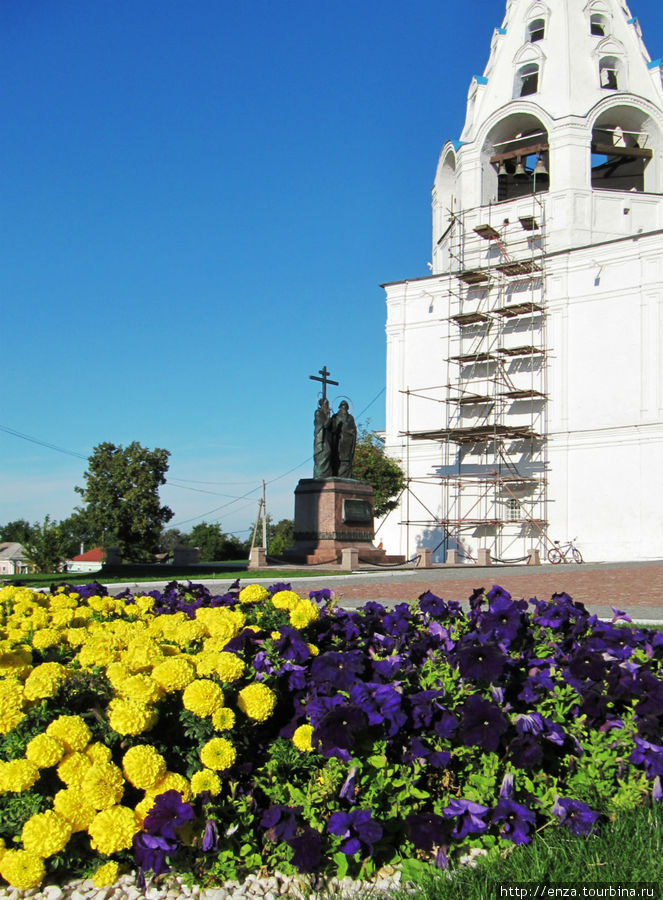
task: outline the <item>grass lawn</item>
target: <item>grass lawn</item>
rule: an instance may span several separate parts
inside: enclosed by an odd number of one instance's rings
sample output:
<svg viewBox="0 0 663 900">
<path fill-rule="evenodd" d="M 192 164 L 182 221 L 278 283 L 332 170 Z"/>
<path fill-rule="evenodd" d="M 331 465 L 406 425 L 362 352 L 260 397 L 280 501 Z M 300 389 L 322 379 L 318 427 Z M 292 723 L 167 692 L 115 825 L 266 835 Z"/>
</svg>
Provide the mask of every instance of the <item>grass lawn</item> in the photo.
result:
<svg viewBox="0 0 663 900">
<path fill-rule="evenodd" d="M 615 820 L 604 825 L 597 836 L 574 837 L 563 827 L 544 828 L 530 844 L 517 847 L 497 862 L 485 863 L 479 858 L 476 868 L 465 866 L 453 870 L 452 877 L 443 872 L 421 880 L 416 893 L 404 889 L 390 892 L 390 900 L 493 900 L 500 897 L 500 884 L 503 888 L 517 884 L 523 888 L 527 885 L 532 891 L 529 895 L 533 898 L 536 884 L 550 886 L 555 884 L 567 886 L 598 884 L 617 886 L 629 882 L 648 883 L 654 890 L 653 897 L 663 897 L 663 811 L 660 804 L 619 813 Z"/>
<path fill-rule="evenodd" d="M 267 579 L 272 578 L 274 582 L 285 581 L 295 577 L 307 577 L 313 574 L 328 577 L 340 574 L 348 574 L 343 572 L 292 568 L 265 569 L 248 571 L 248 562 L 244 560 L 236 560 L 202 566 L 186 567 L 175 567 L 159 565 L 133 565 L 109 566 L 95 572 L 83 573 L 50 573 L 28 574 L 5 578 L 0 584 L 18 584 L 30 587 L 48 587 L 53 583 L 75 585 L 99 581 L 105 584 L 130 582 L 134 583 L 160 581 L 166 582 L 174 580 L 200 582 L 207 580 L 224 580 L 233 581 L 240 577 L 244 582 L 251 579 L 263 578 Z"/>
</svg>

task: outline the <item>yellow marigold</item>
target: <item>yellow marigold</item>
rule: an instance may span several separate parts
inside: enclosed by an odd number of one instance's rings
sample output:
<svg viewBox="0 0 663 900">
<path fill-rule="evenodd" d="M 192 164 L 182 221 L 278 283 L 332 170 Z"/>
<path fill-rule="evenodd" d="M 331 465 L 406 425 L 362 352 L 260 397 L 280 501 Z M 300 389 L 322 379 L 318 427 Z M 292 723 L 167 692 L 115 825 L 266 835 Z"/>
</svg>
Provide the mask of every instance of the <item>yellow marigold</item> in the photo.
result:
<svg viewBox="0 0 663 900">
<path fill-rule="evenodd" d="M 108 709 L 108 721 L 111 728 L 120 735 L 138 735 L 149 731 L 156 723 L 158 717 L 156 711 L 149 706 L 127 699 L 113 699 L 110 703 Z"/>
<path fill-rule="evenodd" d="M 119 690 L 122 682 L 131 676 L 131 672 L 129 669 L 123 662 L 117 661 L 108 665 L 105 670 L 106 676 L 114 689 Z"/>
<path fill-rule="evenodd" d="M 99 742 L 94 742 L 86 747 L 84 751 L 86 756 L 94 763 L 107 763 L 111 761 L 112 755 L 110 748 Z"/>
<path fill-rule="evenodd" d="M 207 634 L 207 630 L 203 622 L 195 620 L 188 620 L 177 627 L 174 637 L 177 644 L 181 647 L 185 647 L 192 643 L 202 640 Z"/>
<path fill-rule="evenodd" d="M 39 631 L 36 631 L 33 636 L 32 643 L 33 648 L 41 652 L 45 650 L 58 645 L 61 639 L 61 634 L 56 628 L 44 628 Z"/>
<path fill-rule="evenodd" d="M 236 752 L 235 748 L 229 741 L 224 738 L 213 738 L 200 749 L 200 760 L 204 766 L 215 771 L 224 771 L 230 768 L 236 760 Z"/>
<path fill-rule="evenodd" d="M 85 775 L 81 784 L 81 788 L 86 801 L 98 810 L 106 809 L 119 803 L 124 791 L 124 779 L 121 768 L 112 763 L 100 763 L 92 765 Z"/>
<path fill-rule="evenodd" d="M 41 858 L 24 850 L 8 850 L 0 861 L 0 875 L 14 888 L 24 891 L 37 887 L 45 877 L 45 864 Z"/>
<path fill-rule="evenodd" d="M 212 723 L 216 731 L 225 731 L 230 730 L 234 727 L 235 721 L 235 712 L 230 708 L 224 707 L 215 711 L 212 716 Z"/>
<path fill-rule="evenodd" d="M 183 775 L 175 772 L 166 771 L 165 776 L 152 788 L 146 791 L 146 796 L 154 798 L 170 790 L 175 790 L 180 794 L 185 802 L 189 800 L 191 796 L 191 790 L 189 782 Z"/>
<path fill-rule="evenodd" d="M 65 754 L 66 749 L 64 743 L 56 737 L 44 733 L 36 736 L 27 743 L 25 754 L 27 758 L 40 768 L 47 768 L 57 765 Z"/>
<path fill-rule="evenodd" d="M 241 590 L 239 594 L 239 600 L 240 604 L 251 604 L 263 602 L 268 598 L 268 592 L 263 586 L 255 585 L 249 585 Z"/>
<path fill-rule="evenodd" d="M 6 850 L 6 845 L 4 839 L 0 838 L 0 859 L 2 858 L 7 851 Z"/>
<path fill-rule="evenodd" d="M 224 705 L 224 697 L 222 689 L 218 684 L 208 679 L 196 679 L 186 686 L 182 696 L 182 702 L 184 707 L 195 715 L 201 717 L 211 716 L 215 711 Z"/>
<path fill-rule="evenodd" d="M 122 654 L 122 661 L 132 673 L 149 673 L 153 668 L 163 661 L 164 657 L 163 651 L 156 642 L 146 635 L 142 634 L 129 642 L 126 650 Z"/>
<path fill-rule="evenodd" d="M 61 715 L 50 723 L 46 730 L 46 734 L 59 740 L 63 743 L 67 752 L 78 751 L 84 750 L 91 738 L 91 732 L 89 727 L 81 717 L 76 715 Z"/>
<path fill-rule="evenodd" d="M 53 802 L 53 809 L 70 824 L 72 832 L 86 831 L 98 811 L 88 802 L 81 787 L 70 787 L 54 793 Z"/>
<path fill-rule="evenodd" d="M 25 717 L 22 707 L 7 704 L 0 707 L 0 734 L 8 734 L 16 728 Z"/>
<path fill-rule="evenodd" d="M 87 633 L 85 627 L 73 627 L 67 629 L 64 633 L 64 638 L 67 644 L 73 648 L 79 648 L 84 644 L 87 639 Z"/>
<path fill-rule="evenodd" d="M 312 622 L 318 619 L 319 615 L 319 611 L 316 605 L 311 600 L 301 600 L 294 608 L 290 610 L 289 617 L 291 625 L 296 628 L 306 628 Z"/>
<path fill-rule="evenodd" d="M 21 834 L 23 846 L 28 853 L 45 858 L 52 856 L 62 851 L 66 846 L 72 834 L 72 828 L 67 820 L 52 810 L 47 811 L 33 815 L 24 823 Z"/>
<path fill-rule="evenodd" d="M 236 654 L 228 652 L 219 652 L 216 657 L 215 671 L 218 676 L 223 682 L 230 683 L 234 682 L 240 678 L 244 673 L 245 669 L 245 664 Z"/>
<path fill-rule="evenodd" d="M 271 601 L 274 607 L 278 609 L 282 609 L 291 610 L 295 608 L 300 601 L 299 595 L 290 590 L 284 590 L 276 593 L 272 596 Z"/>
<path fill-rule="evenodd" d="M 28 619 L 29 624 L 35 633 L 36 632 L 47 627 L 49 622 L 49 617 L 47 613 L 44 609 L 36 608 Z"/>
<path fill-rule="evenodd" d="M 83 644 L 78 654 L 77 658 L 82 668 L 91 668 L 96 666 L 105 667 L 118 659 L 119 655 L 119 650 L 111 634 L 103 633 L 93 633 L 89 636 L 87 641 Z"/>
<path fill-rule="evenodd" d="M 176 632 L 179 625 L 188 620 L 188 618 L 184 612 L 180 612 L 173 614 L 164 614 L 157 617 L 148 625 L 148 632 L 155 637 L 162 637 L 167 640 L 173 640 Z"/>
<path fill-rule="evenodd" d="M 119 694 L 123 697 L 133 700 L 138 703 L 148 705 L 157 703 L 163 697 L 163 690 L 155 680 L 148 675 L 142 674 L 137 674 L 125 678 L 119 685 L 117 689 Z"/>
<path fill-rule="evenodd" d="M 0 677 L 4 677 L 15 676 L 22 679 L 26 677 L 30 670 L 32 662 L 32 653 L 28 648 L 20 647 L 12 650 L 3 652 L 0 656 Z"/>
<path fill-rule="evenodd" d="M 312 657 L 318 656 L 319 654 L 319 648 L 315 645 L 311 643 L 308 643 L 307 645 Z"/>
<path fill-rule="evenodd" d="M 156 798 L 149 794 L 144 797 L 135 807 L 135 815 L 142 828 L 144 820 L 155 804 Z"/>
<path fill-rule="evenodd" d="M 208 792 L 213 796 L 217 796 L 221 790 L 221 782 L 217 774 L 210 769 L 204 769 L 194 773 L 191 778 L 191 789 L 194 797 L 204 792 Z"/>
<path fill-rule="evenodd" d="M 308 723 L 297 728 L 293 734 L 292 741 L 295 747 L 302 752 L 311 752 L 313 748 L 312 745 L 313 726 Z"/>
<path fill-rule="evenodd" d="M 0 734 L 7 734 L 15 728 L 22 720 L 25 716 L 23 709 L 23 686 L 15 677 L 10 677 L 0 681 Z"/>
<path fill-rule="evenodd" d="M 74 619 L 72 623 L 74 625 L 82 625 L 90 621 L 92 617 L 93 613 L 91 609 L 87 607 L 78 607 L 75 612 Z"/>
<path fill-rule="evenodd" d="M 134 597 L 134 603 L 142 615 L 152 611 L 155 601 L 154 597 L 146 595 L 141 596 Z"/>
<path fill-rule="evenodd" d="M 153 787 L 164 778 L 166 771 L 166 763 L 162 755 L 152 745 L 140 745 L 129 748 L 123 757 L 122 766 L 125 777 L 136 788 L 147 790 Z"/>
<path fill-rule="evenodd" d="M 80 786 L 86 774 L 92 767 L 93 763 L 84 753 L 76 751 L 68 754 L 57 767 L 57 773 L 61 780 L 68 786 Z"/>
<path fill-rule="evenodd" d="M 133 810 L 124 806 L 118 805 L 103 810 L 97 814 L 88 829 L 92 849 L 96 850 L 103 855 L 107 856 L 120 851 L 132 849 L 134 835 L 141 830 Z"/>
<path fill-rule="evenodd" d="M 61 610 L 56 610 L 51 613 L 51 625 L 59 629 L 68 628 L 74 620 L 74 611 L 71 609 L 59 609 Z"/>
<path fill-rule="evenodd" d="M 27 790 L 35 784 L 39 777 L 39 769 L 33 762 L 27 759 L 17 759 L 6 762 L 0 762 L 0 793 L 20 793 Z"/>
<path fill-rule="evenodd" d="M 11 676 L 2 678 L 0 674 L 0 703 L 4 702 L 21 703 L 23 696 L 23 684 L 15 677 Z"/>
<path fill-rule="evenodd" d="M 25 698 L 30 701 L 48 698 L 55 695 L 66 676 L 66 671 L 63 665 L 53 662 L 48 662 L 37 666 L 30 673 L 25 683 L 24 692 Z"/>
<path fill-rule="evenodd" d="M 248 717 L 256 721 L 262 722 L 269 718 L 273 711 L 276 703 L 276 696 L 272 690 L 266 685 L 260 682 L 254 682 L 241 690 L 238 695 L 238 706 Z"/>
<path fill-rule="evenodd" d="M 182 658 L 173 658 L 165 661 L 156 666 L 152 672 L 152 677 L 167 693 L 184 689 L 195 678 L 195 670 L 193 665 L 189 661 Z"/>
<path fill-rule="evenodd" d="M 119 873 L 119 862 L 112 860 L 107 863 L 99 867 L 92 875 L 92 881 L 95 887 L 101 888 L 113 885 L 117 880 Z"/>
<path fill-rule="evenodd" d="M 240 609 L 231 609 L 227 607 L 201 607 L 196 610 L 195 616 L 196 620 L 202 621 L 211 635 L 225 632 L 229 625 L 236 635 L 245 623 L 245 615 Z"/>
<path fill-rule="evenodd" d="M 49 609 L 53 612 L 62 610 L 75 609 L 77 605 L 77 599 L 70 595 L 66 595 L 61 592 L 50 597 L 48 605 Z"/>
</svg>

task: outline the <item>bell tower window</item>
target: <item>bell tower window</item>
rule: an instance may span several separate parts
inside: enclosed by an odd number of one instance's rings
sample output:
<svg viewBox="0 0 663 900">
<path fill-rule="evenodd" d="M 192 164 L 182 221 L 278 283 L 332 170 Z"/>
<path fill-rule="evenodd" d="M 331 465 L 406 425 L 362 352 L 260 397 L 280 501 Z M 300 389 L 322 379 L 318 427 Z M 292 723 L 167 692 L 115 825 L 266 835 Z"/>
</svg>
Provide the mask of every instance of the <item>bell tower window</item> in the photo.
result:
<svg viewBox="0 0 663 900">
<path fill-rule="evenodd" d="M 600 60 L 599 67 L 600 84 L 602 89 L 609 90 L 619 90 L 619 64 L 616 57 L 605 57 Z"/>
<path fill-rule="evenodd" d="M 545 35 L 545 23 L 544 19 L 536 19 L 528 24 L 528 34 L 530 43 L 534 43 L 543 39 Z"/>
<path fill-rule="evenodd" d="M 590 34 L 597 36 L 605 36 L 608 34 L 607 21 L 606 17 L 601 14 L 592 14 L 590 20 Z"/>
<path fill-rule="evenodd" d="M 522 97 L 537 93 L 538 89 L 539 67 L 537 63 L 531 63 L 520 68 L 517 73 L 516 82 L 516 97 Z"/>
</svg>

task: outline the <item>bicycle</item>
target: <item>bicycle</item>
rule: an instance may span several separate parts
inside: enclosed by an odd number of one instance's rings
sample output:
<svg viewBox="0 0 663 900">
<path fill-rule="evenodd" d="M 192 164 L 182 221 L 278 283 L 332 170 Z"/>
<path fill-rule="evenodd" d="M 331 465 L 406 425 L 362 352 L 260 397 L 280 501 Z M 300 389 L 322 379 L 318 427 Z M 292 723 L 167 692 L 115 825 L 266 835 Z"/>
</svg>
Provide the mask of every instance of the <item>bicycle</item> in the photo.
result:
<svg viewBox="0 0 663 900">
<path fill-rule="evenodd" d="M 547 555 L 548 561 L 552 564 L 569 563 L 574 562 L 578 564 L 583 564 L 583 558 L 580 552 L 574 545 L 574 540 L 562 544 L 558 541 L 554 541 L 555 546 L 549 550 Z"/>
</svg>

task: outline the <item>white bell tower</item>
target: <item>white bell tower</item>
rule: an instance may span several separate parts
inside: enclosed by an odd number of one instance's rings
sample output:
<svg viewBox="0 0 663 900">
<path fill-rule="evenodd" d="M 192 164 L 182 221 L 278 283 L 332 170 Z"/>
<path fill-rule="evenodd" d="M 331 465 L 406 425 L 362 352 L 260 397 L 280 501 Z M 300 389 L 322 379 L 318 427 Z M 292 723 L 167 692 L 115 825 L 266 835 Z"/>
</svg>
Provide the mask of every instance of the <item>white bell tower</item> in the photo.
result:
<svg viewBox="0 0 663 900">
<path fill-rule="evenodd" d="M 638 23 L 623 0 L 508 0 L 503 24 L 494 31 L 487 66 L 470 84 L 465 125 L 458 141 L 443 146 L 433 186 L 432 275 L 387 285 L 387 452 L 402 460 L 410 481 L 400 507 L 385 520 L 380 533 L 389 551 L 414 556 L 419 546 L 433 549 L 435 559 L 514 561 L 546 557 L 553 540 L 575 539 L 587 560 L 645 559 L 663 556 L 663 490 L 656 475 L 663 459 L 663 97 L 661 59 L 651 60 Z"/>
</svg>

